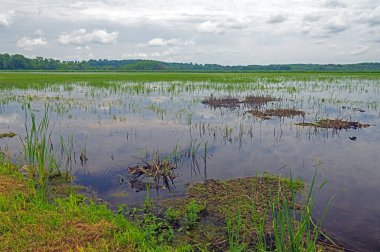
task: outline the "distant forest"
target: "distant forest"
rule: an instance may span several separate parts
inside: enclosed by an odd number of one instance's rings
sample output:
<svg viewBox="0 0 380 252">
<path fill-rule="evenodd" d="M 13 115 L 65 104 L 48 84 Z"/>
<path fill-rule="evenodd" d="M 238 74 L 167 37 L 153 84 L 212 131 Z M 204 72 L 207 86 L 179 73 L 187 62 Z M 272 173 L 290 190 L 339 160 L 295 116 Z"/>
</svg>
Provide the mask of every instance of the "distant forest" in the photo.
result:
<svg viewBox="0 0 380 252">
<path fill-rule="evenodd" d="M 285 64 L 263 65 L 241 65 L 229 66 L 214 64 L 175 63 L 170 63 L 151 60 L 113 60 L 103 59 L 83 61 L 62 61 L 49 58 L 38 57 L 31 59 L 19 54 L 12 55 L 6 54 L 0 54 L 0 70 L 27 70 L 60 71 L 182 71 L 223 72 L 257 72 L 280 71 L 290 72 L 295 71 L 301 72 L 305 71 L 328 72 L 380 72 L 380 63 L 335 64 Z"/>
</svg>

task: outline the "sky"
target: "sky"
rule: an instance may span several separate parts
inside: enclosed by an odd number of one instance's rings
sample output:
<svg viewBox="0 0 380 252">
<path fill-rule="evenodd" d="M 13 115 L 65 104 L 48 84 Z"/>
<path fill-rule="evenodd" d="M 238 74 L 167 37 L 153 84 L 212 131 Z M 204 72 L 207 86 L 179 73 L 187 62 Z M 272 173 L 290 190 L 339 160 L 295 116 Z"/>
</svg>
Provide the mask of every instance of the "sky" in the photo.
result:
<svg viewBox="0 0 380 252">
<path fill-rule="evenodd" d="M 39 0 L 0 0 L 0 53 L 21 54 L 30 57 L 39 56 L 64 60 L 115 59 L 149 59 L 173 62 L 212 63 L 226 65 L 310 63 L 332 63 L 380 62 L 380 0 L 374 0 L 234 0 L 220 0 L 216 1 L 202 0 L 85 0 L 79 1 L 67 0 L 63 1 Z"/>
</svg>

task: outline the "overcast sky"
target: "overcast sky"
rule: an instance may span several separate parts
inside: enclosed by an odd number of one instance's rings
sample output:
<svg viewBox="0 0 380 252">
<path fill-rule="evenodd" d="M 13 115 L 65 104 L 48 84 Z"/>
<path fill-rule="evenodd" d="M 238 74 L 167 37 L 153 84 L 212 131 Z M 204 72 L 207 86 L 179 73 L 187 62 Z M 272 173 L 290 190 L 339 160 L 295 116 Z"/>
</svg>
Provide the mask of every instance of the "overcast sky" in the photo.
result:
<svg viewBox="0 0 380 252">
<path fill-rule="evenodd" d="M 0 0 L 0 53 L 19 53 L 31 57 L 40 56 L 65 60 L 78 60 L 94 58 L 123 59 L 152 59 L 173 62 L 214 63 L 226 65 L 249 64 L 305 63 L 348 63 L 380 61 L 380 0 L 374 0 L 236 0 L 220 0 L 216 1 L 200 0 L 119 0 L 78 1 L 68 0 L 63 1 L 41 0 Z"/>
</svg>

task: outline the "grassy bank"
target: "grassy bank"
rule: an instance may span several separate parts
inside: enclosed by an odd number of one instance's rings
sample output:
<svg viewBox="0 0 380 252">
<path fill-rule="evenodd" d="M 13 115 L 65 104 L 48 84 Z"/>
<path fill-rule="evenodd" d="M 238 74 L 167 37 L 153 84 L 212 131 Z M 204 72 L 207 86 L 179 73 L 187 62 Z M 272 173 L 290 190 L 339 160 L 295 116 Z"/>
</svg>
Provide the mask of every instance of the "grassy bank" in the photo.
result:
<svg viewBox="0 0 380 252">
<path fill-rule="evenodd" d="M 127 220 L 123 215 L 114 213 L 103 204 L 97 204 L 72 190 L 64 196 L 56 197 L 47 197 L 46 191 L 42 189 L 38 190 L 34 181 L 25 179 L 23 175 L 14 169 L 13 164 L 0 164 L 0 237 L 1 251 L 123 251 L 185 251 L 189 250 L 188 246 L 173 246 L 158 244 L 153 237 L 135 224 Z"/>
</svg>

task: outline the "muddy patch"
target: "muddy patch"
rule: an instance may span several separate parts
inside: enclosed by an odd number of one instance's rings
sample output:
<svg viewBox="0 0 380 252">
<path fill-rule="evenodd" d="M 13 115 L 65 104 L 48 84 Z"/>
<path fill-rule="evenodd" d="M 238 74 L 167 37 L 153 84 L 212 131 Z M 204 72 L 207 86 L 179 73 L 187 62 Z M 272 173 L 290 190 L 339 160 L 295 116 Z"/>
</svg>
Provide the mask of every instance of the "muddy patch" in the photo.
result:
<svg viewBox="0 0 380 252">
<path fill-rule="evenodd" d="M 229 97 L 224 97 L 218 98 L 214 97 L 210 97 L 202 101 L 202 103 L 214 108 L 230 108 L 232 109 L 240 107 L 241 105 L 254 106 L 258 107 L 266 104 L 270 102 L 280 101 L 278 100 L 280 99 L 268 96 L 247 96 L 243 99 L 239 99 L 235 97 L 227 96 Z"/>
<path fill-rule="evenodd" d="M 339 119 L 322 119 L 315 122 L 308 122 L 296 123 L 296 125 L 303 126 L 310 126 L 318 128 L 324 128 L 340 130 L 345 129 L 355 129 L 366 128 L 372 126 L 369 124 L 362 123 L 355 121 L 351 121 Z"/>
<path fill-rule="evenodd" d="M 293 117 L 300 116 L 304 117 L 306 112 L 294 109 L 269 109 L 264 111 L 256 110 L 251 110 L 246 112 L 246 113 L 262 119 L 265 120 L 269 120 L 273 117 Z"/>
</svg>

